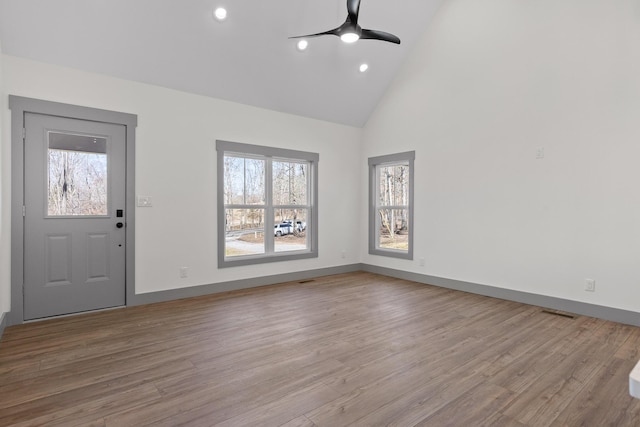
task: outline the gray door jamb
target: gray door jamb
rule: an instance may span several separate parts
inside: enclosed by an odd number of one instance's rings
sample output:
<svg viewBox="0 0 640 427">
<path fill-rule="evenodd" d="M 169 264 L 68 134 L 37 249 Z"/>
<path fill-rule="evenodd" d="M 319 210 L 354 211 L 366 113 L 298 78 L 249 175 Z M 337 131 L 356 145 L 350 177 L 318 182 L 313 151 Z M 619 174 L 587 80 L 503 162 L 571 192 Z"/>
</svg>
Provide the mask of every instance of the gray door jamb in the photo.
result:
<svg viewBox="0 0 640 427">
<path fill-rule="evenodd" d="M 24 272 L 24 220 L 23 216 L 24 196 L 24 155 L 23 134 L 25 113 L 32 113 L 122 125 L 126 128 L 126 236 L 126 304 L 134 300 L 135 292 L 135 243 L 134 239 L 135 233 L 135 129 L 137 125 L 137 115 L 22 97 L 9 94 L 9 107 L 11 111 L 11 300 L 11 310 L 8 317 L 8 325 L 22 324 L 24 320 L 23 292 Z"/>
</svg>

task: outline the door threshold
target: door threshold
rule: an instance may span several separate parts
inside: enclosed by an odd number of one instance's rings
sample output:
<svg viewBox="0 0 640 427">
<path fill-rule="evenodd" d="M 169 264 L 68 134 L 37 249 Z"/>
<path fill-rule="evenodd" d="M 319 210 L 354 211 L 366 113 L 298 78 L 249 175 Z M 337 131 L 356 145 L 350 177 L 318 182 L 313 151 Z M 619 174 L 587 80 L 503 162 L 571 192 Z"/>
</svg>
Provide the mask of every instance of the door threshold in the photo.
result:
<svg viewBox="0 0 640 427">
<path fill-rule="evenodd" d="M 24 319 L 23 324 L 32 323 L 49 320 L 76 316 L 86 314 L 97 313 L 105 311 L 110 311 L 124 308 L 128 307 L 125 305 L 117 306 L 98 309 L 84 311 L 59 315 L 52 316 L 39 318 L 35 319 L 25 320 Z"/>
</svg>

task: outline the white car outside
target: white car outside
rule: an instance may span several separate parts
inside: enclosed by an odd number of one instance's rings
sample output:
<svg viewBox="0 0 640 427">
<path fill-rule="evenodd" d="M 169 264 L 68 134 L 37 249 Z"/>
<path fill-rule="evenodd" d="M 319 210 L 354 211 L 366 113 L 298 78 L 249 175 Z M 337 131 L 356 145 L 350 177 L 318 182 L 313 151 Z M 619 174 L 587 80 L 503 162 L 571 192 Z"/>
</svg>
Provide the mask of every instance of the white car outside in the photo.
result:
<svg viewBox="0 0 640 427">
<path fill-rule="evenodd" d="M 290 223 L 282 223 L 280 224 L 276 224 L 274 227 L 274 236 L 280 236 L 287 235 L 292 233 L 292 227 Z"/>
</svg>

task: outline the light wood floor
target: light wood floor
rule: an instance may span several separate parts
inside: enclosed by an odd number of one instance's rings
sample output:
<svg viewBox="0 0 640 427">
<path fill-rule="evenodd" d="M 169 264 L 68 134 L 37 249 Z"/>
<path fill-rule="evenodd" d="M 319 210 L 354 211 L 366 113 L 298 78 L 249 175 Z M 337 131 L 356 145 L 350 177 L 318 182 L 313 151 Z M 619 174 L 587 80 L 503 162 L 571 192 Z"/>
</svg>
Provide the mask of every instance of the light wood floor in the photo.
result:
<svg viewBox="0 0 640 427">
<path fill-rule="evenodd" d="M 0 425 L 95 426 L 307 426 L 384 425 L 411 426 L 640 426 L 640 401 L 628 396 L 628 374 L 640 357 L 640 328 L 579 316 L 573 319 L 544 313 L 540 308 L 363 273 L 352 273 L 296 283 L 51 320 L 8 328 L 0 343 Z"/>
</svg>

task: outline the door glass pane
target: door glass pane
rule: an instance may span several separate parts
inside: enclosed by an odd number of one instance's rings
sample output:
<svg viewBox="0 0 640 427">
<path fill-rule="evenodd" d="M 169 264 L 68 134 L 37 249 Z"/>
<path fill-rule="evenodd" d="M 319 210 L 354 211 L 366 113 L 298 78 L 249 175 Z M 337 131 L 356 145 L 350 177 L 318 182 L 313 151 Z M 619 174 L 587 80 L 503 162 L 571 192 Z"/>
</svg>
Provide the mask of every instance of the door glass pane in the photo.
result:
<svg viewBox="0 0 640 427">
<path fill-rule="evenodd" d="M 47 216 L 108 216 L 108 172 L 107 138 L 52 132 L 48 132 L 48 174 Z"/>
<path fill-rule="evenodd" d="M 264 233 L 264 209 L 225 209 L 225 257 L 231 257 L 248 255 L 265 254 Z"/>
<path fill-rule="evenodd" d="M 307 209 L 275 209 L 274 212 L 275 223 L 274 228 L 274 249 L 276 252 L 297 251 L 308 249 L 307 228 Z"/>
</svg>

